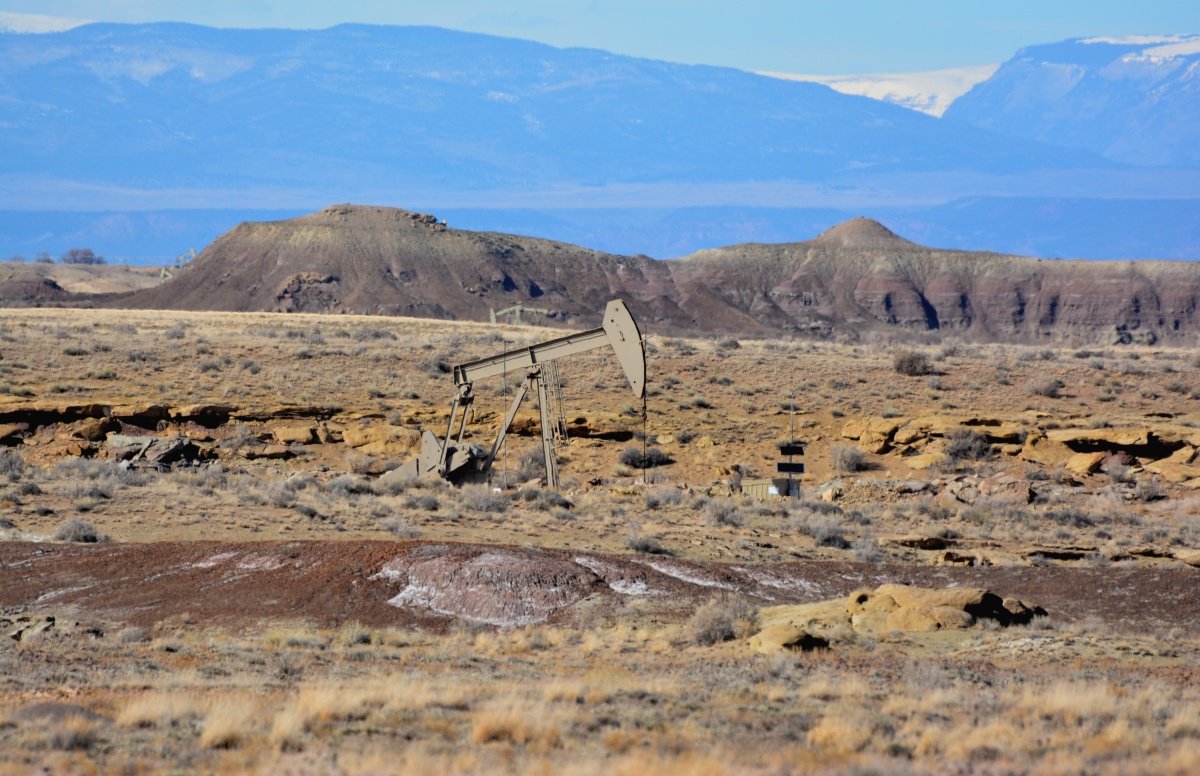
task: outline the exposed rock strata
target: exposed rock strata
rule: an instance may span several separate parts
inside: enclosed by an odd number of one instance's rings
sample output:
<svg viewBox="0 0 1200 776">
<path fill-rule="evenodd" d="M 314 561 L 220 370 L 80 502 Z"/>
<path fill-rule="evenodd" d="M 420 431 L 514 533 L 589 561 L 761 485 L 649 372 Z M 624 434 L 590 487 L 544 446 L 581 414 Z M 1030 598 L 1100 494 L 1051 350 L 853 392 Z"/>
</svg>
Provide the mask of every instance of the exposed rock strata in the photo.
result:
<svg viewBox="0 0 1200 776">
<path fill-rule="evenodd" d="M 746 244 L 700 252 L 682 259 L 660 262 L 645 256 L 619 256 L 538 238 L 450 229 L 432 216 L 388 208 L 341 205 L 288 221 L 242 224 L 219 238 L 177 276 L 164 285 L 108 300 L 112 306 L 171 309 L 385 314 L 478 321 L 518 303 L 543 310 L 542 318 L 554 324 L 595 325 L 607 299 L 623 297 L 639 321 L 652 331 L 776 336 L 787 333 L 817 334 L 891 327 L 917 332 L 939 330 L 975 337 L 1019 341 L 1072 338 L 1130 343 L 1176 339 L 1200 332 L 1200 263 L 1162 261 L 1116 262 L 1061 261 L 927 248 L 900 238 L 870 219 L 853 219 L 807 242 L 774 245 Z"/>
</svg>

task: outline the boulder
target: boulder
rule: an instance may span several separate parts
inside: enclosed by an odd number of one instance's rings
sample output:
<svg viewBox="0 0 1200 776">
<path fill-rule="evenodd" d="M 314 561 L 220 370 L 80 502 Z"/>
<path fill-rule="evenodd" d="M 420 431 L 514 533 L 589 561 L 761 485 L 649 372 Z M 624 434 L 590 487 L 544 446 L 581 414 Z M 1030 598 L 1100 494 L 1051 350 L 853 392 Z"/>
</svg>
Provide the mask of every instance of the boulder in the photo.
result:
<svg viewBox="0 0 1200 776">
<path fill-rule="evenodd" d="M 886 633 L 891 629 L 888 624 L 890 612 L 860 612 L 851 615 L 851 623 L 855 632 L 872 635 Z"/>
<path fill-rule="evenodd" d="M 824 637 L 812 634 L 803 628 L 789 623 L 780 623 L 764 629 L 750 638 L 749 643 L 750 648 L 762 654 L 769 654 L 787 651 L 807 651 L 829 647 L 829 640 Z"/>
<path fill-rule="evenodd" d="M 893 597 L 885 593 L 864 590 L 851 594 L 846 600 L 845 608 L 851 615 L 869 613 L 888 613 L 897 610 L 900 606 Z"/>
<path fill-rule="evenodd" d="M 116 434 L 110 434 L 105 441 L 109 456 L 117 460 L 128 460 L 139 456 L 155 441 L 156 437 L 141 437 Z"/>
<path fill-rule="evenodd" d="M 983 565 L 977 556 L 954 550 L 944 550 L 938 557 L 936 565 L 955 566 L 963 566 L 972 567 L 978 565 Z"/>
<path fill-rule="evenodd" d="M 1182 550 L 1175 553 L 1175 558 L 1190 566 L 1200 568 L 1200 550 Z"/>
<path fill-rule="evenodd" d="M 352 425 L 346 427 L 342 433 L 343 441 L 360 453 L 386 455 L 410 453 L 419 450 L 421 443 L 421 433 L 411 428 L 386 425 L 372 425 L 368 426 Z"/>
<path fill-rule="evenodd" d="M 1166 459 L 1148 464 L 1144 467 L 1145 471 L 1157 474 L 1169 482 L 1176 483 L 1184 483 L 1196 478 L 1200 478 L 1200 465 L 1177 463 Z"/>
<path fill-rule="evenodd" d="M 866 418 L 849 421 L 842 429 L 841 436 L 846 439 L 855 440 L 859 440 L 867 430 L 867 424 L 868 422 Z"/>
<path fill-rule="evenodd" d="M 761 652 L 775 652 L 787 649 L 808 649 L 826 645 L 830 638 L 848 627 L 855 633 L 884 634 L 892 631 L 926 632 L 969 628 L 980 619 L 992 620 L 1003 626 L 1029 622 L 1033 616 L 1046 612 L 1013 598 L 1002 598 L 986 590 L 978 588 L 920 588 L 888 583 L 874 590 L 859 590 L 847 597 L 809 604 L 776 606 L 761 609 L 758 616 L 759 634 L 750 640 L 751 648 Z"/>
<path fill-rule="evenodd" d="M 234 413 L 235 418 L 244 422 L 262 422 L 290 420 L 326 419 L 339 412 L 340 408 L 334 405 L 306 405 L 284 404 L 271 406 L 264 408 L 242 408 Z"/>
<path fill-rule="evenodd" d="M 1164 459 L 1166 462 L 1182 464 L 1190 464 L 1195 460 L 1197 453 L 1197 448 L 1186 445 L 1175 451 L 1171 456 Z"/>
<path fill-rule="evenodd" d="M 904 547 L 925 550 L 941 550 L 947 548 L 952 542 L 942 537 L 930 536 L 908 536 L 893 540 L 895 544 Z"/>
<path fill-rule="evenodd" d="M 71 404 L 58 405 L 56 409 L 59 415 L 96 418 L 109 417 L 112 413 L 112 407 L 107 404 L 92 402 L 94 403 L 77 404 L 79 405 Z"/>
<path fill-rule="evenodd" d="M 174 427 L 175 432 L 195 441 L 202 442 L 212 442 L 216 437 L 214 431 L 198 423 L 189 420 Z"/>
<path fill-rule="evenodd" d="M 271 434 L 277 442 L 284 445 L 296 443 L 301 444 L 309 444 L 315 441 L 317 437 L 316 427 L 312 424 L 290 424 L 271 427 Z"/>
<path fill-rule="evenodd" d="M 1046 435 L 1050 440 L 1062 443 L 1076 450 L 1087 451 L 1096 449 L 1113 450 L 1134 447 L 1143 447 L 1149 445 L 1155 438 L 1153 432 L 1146 428 L 1127 428 L 1121 429 L 1102 428 L 1098 429 L 1060 429 L 1048 431 Z"/>
<path fill-rule="evenodd" d="M 518 415 L 513 421 L 509 428 L 509 434 L 515 436 L 531 436 L 536 434 L 540 434 L 540 418 L 530 415 Z M 446 425 L 446 418 L 440 418 L 434 426 L 440 426 L 444 428 Z"/>
<path fill-rule="evenodd" d="M 774 625 L 789 624 L 801 627 L 813 623 L 822 623 L 826 627 L 838 624 L 848 624 L 850 620 L 845 598 L 839 598 L 820 602 L 805 604 L 782 605 L 771 607 L 764 607 L 759 611 L 758 622 L 760 628 L 765 629 Z"/>
<path fill-rule="evenodd" d="M 897 430 L 893 437 L 893 442 L 898 445 L 910 445 L 926 437 L 925 432 L 921 429 L 910 424 Z"/>
<path fill-rule="evenodd" d="M 1050 439 L 1040 432 L 1032 432 L 1027 438 L 1024 446 L 1018 457 L 1022 460 L 1050 467 L 1056 467 L 1063 466 L 1076 452 L 1062 442 Z"/>
<path fill-rule="evenodd" d="M 1168 445 L 1185 445 L 1195 448 L 1200 448 L 1200 430 L 1193 427 L 1181 425 L 1156 425 L 1153 430 L 1157 438 Z"/>
<path fill-rule="evenodd" d="M 65 454 L 72 457 L 91 457 L 96 453 L 97 449 L 96 444 L 83 441 L 70 441 L 61 449 Z"/>
<path fill-rule="evenodd" d="M 169 412 L 170 418 L 179 421 L 191 420 L 200 423 L 227 422 L 236 410 L 233 406 L 215 403 L 200 403 L 171 408 Z"/>
<path fill-rule="evenodd" d="M 969 485 L 949 491 L 958 502 L 970 505 L 975 503 L 979 496 L 979 490 L 974 486 Z"/>
<path fill-rule="evenodd" d="M 1035 495 L 1028 480 L 1001 473 L 987 478 L 981 481 L 978 486 L 979 492 L 984 496 L 1002 499 L 1018 503 L 1030 503 Z"/>
<path fill-rule="evenodd" d="M 170 416 L 170 408 L 166 405 L 150 402 L 143 402 L 125 405 L 116 405 L 111 408 L 111 416 L 123 421 L 149 427 L 153 427 L 158 420 L 167 420 Z"/>
<path fill-rule="evenodd" d="M 920 471 L 929 469 L 941 463 L 946 457 L 940 453 L 925 453 L 918 455 L 905 457 L 901 459 L 905 466 L 916 471 Z"/>
<path fill-rule="evenodd" d="M 1003 607 L 1013 618 L 1015 622 L 1022 623 L 1027 623 L 1036 613 L 1035 608 L 1029 606 L 1020 600 L 1013 598 L 1004 598 L 1002 602 Z"/>
<path fill-rule="evenodd" d="M 155 466 L 163 466 L 172 464 L 182 461 L 191 461 L 199 457 L 199 450 L 191 439 L 180 436 L 169 438 L 156 438 L 137 455 L 134 460 L 142 461 Z"/>
<path fill-rule="evenodd" d="M 88 418 L 79 422 L 71 432 L 71 436 L 91 442 L 99 442 L 104 440 L 108 432 L 114 430 L 120 426 L 119 422 L 108 418 Z"/>
<path fill-rule="evenodd" d="M 879 454 L 885 451 L 891 443 L 894 435 L 905 424 L 905 420 L 884 418 L 870 418 L 866 423 L 864 431 L 859 438 L 860 446 L 870 454 Z"/>
<path fill-rule="evenodd" d="M 0 441 L 16 440 L 23 434 L 29 431 L 29 424 L 25 423 L 12 423 L 8 424 L 0 424 Z"/>
<path fill-rule="evenodd" d="M 1078 453 L 1068 458 L 1064 465 L 1066 469 L 1074 473 L 1082 475 L 1090 474 L 1100 469 L 1101 464 L 1105 461 L 1106 456 L 1106 452 L 1086 452 L 1084 453 Z"/>
<path fill-rule="evenodd" d="M 901 608 L 914 608 L 929 609 L 941 607 L 952 607 L 960 609 L 980 604 L 988 592 L 985 588 L 922 588 L 899 584 L 886 584 L 877 589 L 877 594 L 890 595 Z"/>
<path fill-rule="evenodd" d="M 279 460 L 291 458 L 295 455 L 287 446 L 279 444 L 255 444 L 243 447 L 240 451 L 241 455 L 249 460 L 263 459 L 274 460 Z"/>
<path fill-rule="evenodd" d="M 1136 557 L 1159 558 L 1175 558 L 1176 554 L 1172 550 L 1150 546 L 1137 546 L 1127 548 L 1127 552 L 1132 556 Z"/>
<path fill-rule="evenodd" d="M 934 415 L 932 416 L 924 416 L 912 419 L 906 426 L 907 428 L 918 429 L 922 431 L 924 435 L 929 436 L 944 437 L 962 426 L 962 418 Z"/>
<path fill-rule="evenodd" d="M 985 437 L 990 444 L 1015 444 L 1020 443 L 1027 430 L 1022 427 L 1013 425 L 1004 424 L 997 426 L 982 426 L 974 429 L 979 433 Z"/>
<path fill-rule="evenodd" d="M 973 617 L 961 609 L 949 606 L 939 606 L 927 608 L 903 607 L 887 615 L 887 629 L 905 632 L 926 632 L 951 629 L 967 629 L 976 622 Z"/>
<path fill-rule="evenodd" d="M 323 444 L 338 443 L 343 442 L 343 427 L 323 422 L 316 427 L 316 434 L 319 442 Z"/>
</svg>

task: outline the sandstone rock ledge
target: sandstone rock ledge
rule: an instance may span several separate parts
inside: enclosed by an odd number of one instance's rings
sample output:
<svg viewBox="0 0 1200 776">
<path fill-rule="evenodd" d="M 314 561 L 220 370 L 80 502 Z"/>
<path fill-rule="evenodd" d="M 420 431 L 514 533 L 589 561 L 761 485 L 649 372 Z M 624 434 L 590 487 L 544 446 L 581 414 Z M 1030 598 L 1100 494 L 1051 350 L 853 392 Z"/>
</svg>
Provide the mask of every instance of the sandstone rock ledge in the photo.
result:
<svg viewBox="0 0 1200 776">
<path fill-rule="evenodd" d="M 861 590 L 846 597 L 816 603 L 767 607 L 760 610 L 757 622 L 761 631 L 749 639 L 750 648 L 762 653 L 821 648 L 853 634 L 873 635 L 894 632 L 924 632 L 968 628 L 983 620 L 990 620 L 1002 627 L 1030 622 L 1034 616 L 1047 614 L 1044 610 L 1013 598 L 1002 598 L 983 588 L 920 588 L 897 584 L 886 584 L 873 591 Z"/>
</svg>

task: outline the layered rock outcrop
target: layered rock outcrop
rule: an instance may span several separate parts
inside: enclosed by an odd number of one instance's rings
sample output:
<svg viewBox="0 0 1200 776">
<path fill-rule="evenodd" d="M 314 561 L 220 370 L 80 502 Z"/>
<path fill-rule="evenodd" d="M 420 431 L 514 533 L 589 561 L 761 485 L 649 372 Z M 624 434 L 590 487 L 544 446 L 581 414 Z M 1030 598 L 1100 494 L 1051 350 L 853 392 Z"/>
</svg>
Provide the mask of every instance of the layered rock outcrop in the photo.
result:
<svg viewBox="0 0 1200 776">
<path fill-rule="evenodd" d="M 730 333 L 754 336 L 896 328 L 911 331 L 949 331 L 971 337 L 1019 341 L 1066 339 L 1142 344 L 1189 337 L 1200 331 L 1200 263 L 1155 261 L 1125 262 L 1062 261 L 928 248 L 905 240 L 872 219 L 855 218 L 805 242 L 769 245 L 749 244 L 704 251 L 682 259 L 658 261 L 645 256 L 618 256 L 549 240 L 449 228 L 432 216 L 388 208 L 341 205 L 288 221 L 240 225 L 214 242 L 189 266 L 163 285 L 108 300 L 111 306 L 205 310 L 363 313 L 480 321 L 517 304 L 536 308 L 549 324 L 595 325 L 607 299 L 623 297 L 639 321 L 661 333 Z"/>
</svg>

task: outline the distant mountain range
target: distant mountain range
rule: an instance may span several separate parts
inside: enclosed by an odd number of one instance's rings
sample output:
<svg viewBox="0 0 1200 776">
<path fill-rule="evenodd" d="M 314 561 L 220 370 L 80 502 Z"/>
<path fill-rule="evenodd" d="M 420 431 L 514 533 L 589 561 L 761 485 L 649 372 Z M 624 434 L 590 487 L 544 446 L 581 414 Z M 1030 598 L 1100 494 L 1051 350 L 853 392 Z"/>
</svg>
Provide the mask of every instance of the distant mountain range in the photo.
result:
<svg viewBox="0 0 1200 776">
<path fill-rule="evenodd" d="M 954 101 L 979 83 L 989 79 L 996 71 L 999 65 L 984 65 L 925 72 L 836 75 L 809 75 L 769 72 L 760 74 L 790 80 L 820 83 L 842 93 L 868 97 L 940 117 Z"/>
<path fill-rule="evenodd" d="M 47 15 L 10 12 L 0 12 L 0 33 L 33 34 L 40 34 L 63 31 L 94 22 L 92 20 L 65 18 Z"/>
<path fill-rule="evenodd" d="M 294 215 L 340 199 L 448 213 L 463 227 L 530 233 L 661 258 L 739 241 L 803 239 L 851 215 L 872 215 L 938 237 L 946 247 L 1013 248 L 1040 255 L 1099 256 L 1175 257 L 1194 255 L 1200 212 L 1200 175 L 1187 150 L 1160 150 L 1156 168 L 1113 151 L 1118 146 L 1035 137 L 998 107 L 992 125 L 965 109 L 1011 79 L 1016 59 L 952 104 L 943 119 L 810 83 L 788 81 L 726 68 L 688 66 L 434 28 L 345 25 L 325 30 L 221 30 L 182 24 L 89 24 L 37 35 L 0 33 L 0 145 L 0 255 L 57 253 L 82 244 L 115 258 L 168 260 L 249 217 Z M 1186 146 L 1196 102 L 1182 85 L 1147 103 L 1163 116 L 1173 102 L 1174 134 Z M 1129 217 L 1159 205 L 1167 203 L 1163 231 L 1126 234 Z M 1071 43 L 1072 51 L 1126 51 L 1128 45 Z M 1034 67 L 1021 87 L 1060 71 Z M 1138 48 L 1139 56 L 1166 57 L 1156 42 Z"/>
<path fill-rule="evenodd" d="M 1117 161 L 1135 165 L 1200 166 L 1200 35 L 1177 35 L 1079 39 L 1023 49 L 986 81 L 980 83 L 950 106 L 944 117 L 1017 136 L 1095 152 Z"/>
</svg>

